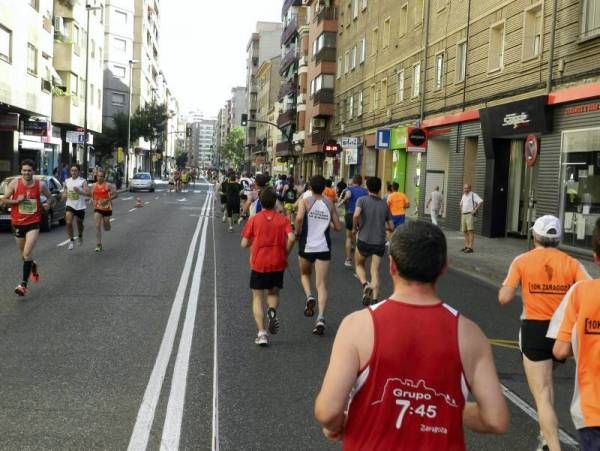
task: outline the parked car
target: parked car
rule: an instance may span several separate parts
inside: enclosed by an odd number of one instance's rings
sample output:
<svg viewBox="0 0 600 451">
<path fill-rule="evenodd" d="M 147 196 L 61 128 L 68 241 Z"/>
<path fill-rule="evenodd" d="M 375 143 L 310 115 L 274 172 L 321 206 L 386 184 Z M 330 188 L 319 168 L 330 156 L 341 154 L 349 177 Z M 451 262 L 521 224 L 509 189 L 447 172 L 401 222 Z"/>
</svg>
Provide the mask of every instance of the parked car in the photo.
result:
<svg viewBox="0 0 600 451">
<path fill-rule="evenodd" d="M 142 190 L 147 190 L 150 192 L 155 192 L 155 184 L 153 178 L 149 172 L 137 172 L 130 181 L 129 190 L 131 192 Z"/>
<path fill-rule="evenodd" d="M 43 181 L 48 188 L 55 201 L 54 207 L 51 210 L 47 199 L 42 193 L 41 198 L 43 209 L 42 221 L 40 227 L 41 231 L 46 232 L 51 230 L 52 226 L 56 223 L 64 224 L 66 211 L 66 196 L 62 196 L 61 192 L 63 188 L 60 182 L 55 177 L 46 175 L 34 175 L 35 179 Z M 10 228 L 10 216 L 11 206 L 4 205 L 0 205 L 0 227 L 5 228 Z M 17 176 L 12 176 L 3 180 L 0 184 L 0 196 L 4 194 L 10 182 L 14 180 Z"/>
</svg>

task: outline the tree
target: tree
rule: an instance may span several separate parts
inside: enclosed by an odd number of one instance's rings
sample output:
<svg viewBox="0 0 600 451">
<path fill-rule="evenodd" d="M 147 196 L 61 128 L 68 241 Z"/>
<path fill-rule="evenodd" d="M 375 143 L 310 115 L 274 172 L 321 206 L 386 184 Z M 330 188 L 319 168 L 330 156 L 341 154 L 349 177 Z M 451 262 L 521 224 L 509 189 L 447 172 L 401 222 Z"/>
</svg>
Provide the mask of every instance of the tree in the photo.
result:
<svg viewBox="0 0 600 451">
<path fill-rule="evenodd" d="M 222 161 L 228 162 L 231 167 L 239 168 L 244 160 L 244 132 L 242 128 L 233 128 L 227 136 L 225 144 L 219 149 L 220 156 Z"/>
<path fill-rule="evenodd" d="M 119 147 L 127 149 L 128 114 L 122 112 L 118 112 L 113 115 L 113 125 L 111 126 L 106 125 L 103 129 L 102 134 L 96 137 L 95 146 L 96 157 L 100 160 L 112 156 L 113 152 Z M 132 117 L 131 130 L 131 140 L 132 142 L 136 140 L 140 137 L 139 131 L 140 127 Z"/>
<path fill-rule="evenodd" d="M 183 151 L 178 151 L 176 154 L 175 158 L 177 166 L 178 167 L 182 168 L 186 167 L 188 158 L 188 156 L 187 152 Z"/>
<path fill-rule="evenodd" d="M 134 125 L 139 136 L 149 141 L 151 144 L 157 141 L 163 134 L 166 128 L 168 119 L 168 112 L 166 104 L 158 104 L 154 101 L 137 110 L 137 112 L 132 116 L 132 135 L 133 133 Z"/>
</svg>

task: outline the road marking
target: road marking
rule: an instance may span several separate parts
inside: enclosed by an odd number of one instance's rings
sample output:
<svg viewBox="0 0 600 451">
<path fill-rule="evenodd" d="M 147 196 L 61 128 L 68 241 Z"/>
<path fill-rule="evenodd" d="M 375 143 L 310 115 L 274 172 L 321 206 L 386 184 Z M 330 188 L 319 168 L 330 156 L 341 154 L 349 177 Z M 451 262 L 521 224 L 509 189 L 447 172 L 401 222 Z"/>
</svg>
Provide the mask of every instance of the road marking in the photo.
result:
<svg viewBox="0 0 600 451">
<path fill-rule="evenodd" d="M 195 193 L 202 193 L 205 191 L 197 190 L 192 191 Z"/>
<path fill-rule="evenodd" d="M 134 207 L 135 208 L 130 209 L 129 212 L 132 212 L 138 209 Z"/>
<path fill-rule="evenodd" d="M 70 239 L 68 239 L 58 244 L 57 247 L 61 247 L 64 246 L 69 243 Z"/>
<path fill-rule="evenodd" d="M 151 202 L 147 201 L 143 203 L 146 205 L 149 205 L 150 203 Z"/>
<path fill-rule="evenodd" d="M 125 201 L 133 199 L 133 196 L 128 196 L 130 197 L 124 197 L 120 199 L 123 201 Z"/>
<path fill-rule="evenodd" d="M 212 410 L 212 451 L 219 451 L 220 438 L 219 437 L 219 429 L 218 386 L 218 313 L 217 308 L 218 304 L 217 299 L 217 272 L 216 249 L 215 222 L 213 218 L 212 224 L 213 246 L 214 285 L 214 299 L 213 310 L 214 314 L 213 329 L 213 387 Z"/>
<path fill-rule="evenodd" d="M 199 236 L 204 220 L 200 217 L 197 223 L 188 252 L 174 300 L 159 350 L 137 417 L 128 447 L 128 451 L 145 451 L 147 446 L 162 386 L 171 355 L 176 334 L 193 261 Z M 205 204 L 209 201 L 207 196 Z"/>
<path fill-rule="evenodd" d="M 178 202 L 184 202 L 188 200 L 185 198 L 180 198 L 182 199 L 177 199 Z"/>
<path fill-rule="evenodd" d="M 163 451 L 178 450 L 179 446 L 184 409 L 190 358 L 196 317 L 206 251 L 206 239 L 209 220 L 204 220 L 201 235 L 201 239 L 189 295 L 186 313 L 174 367 L 170 393 L 165 418 L 160 449 Z M 207 196 L 210 210 L 211 196 Z"/>
<path fill-rule="evenodd" d="M 153 199 L 158 200 L 159 198 L 159 196 L 155 196 L 155 198 Z"/>
<path fill-rule="evenodd" d="M 501 384 L 501 388 L 505 396 L 518 407 L 526 414 L 530 417 L 538 424 L 538 416 L 536 410 L 533 408 L 525 401 L 515 393 L 509 389 L 503 384 Z M 578 447 L 578 443 L 570 434 L 566 433 L 563 429 L 559 428 L 559 437 L 560 441 L 569 446 Z"/>
</svg>

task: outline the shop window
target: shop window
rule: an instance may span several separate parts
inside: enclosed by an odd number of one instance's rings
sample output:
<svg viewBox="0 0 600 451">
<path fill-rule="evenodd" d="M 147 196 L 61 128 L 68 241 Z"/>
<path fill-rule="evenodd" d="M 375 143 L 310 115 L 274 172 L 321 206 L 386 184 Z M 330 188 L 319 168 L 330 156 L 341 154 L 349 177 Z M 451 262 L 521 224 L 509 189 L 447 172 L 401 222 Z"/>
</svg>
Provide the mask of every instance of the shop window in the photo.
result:
<svg viewBox="0 0 600 451">
<path fill-rule="evenodd" d="M 38 69 L 38 51 L 36 47 L 29 43 L 28 42 L 27 49 L 27 73 L 31 75 L 37 75 Z"/>
<path fill-rule="evenodd" d="M 523 60 L 527 60 L 536 58 L 540 55 L 542 48 L 542 25 L 543 21 L 542 10 L 542 5 L 538 4 L 525 10 L 524 16 L 523 39 L 523 49 L 522 56 Z"/>
<path fill-rule="evenodd" d="M 562 142 L 562 200 L 563 242 L 568 245 L 591 248 L 591 235 L 596 221 L 600 216 L 600 128 L 568 131 L 563 133 Z"/>
<path fill-rule="evenodd" d="M 581 39 L 586 39 L 600 35 L 600 0 L 582 0 L 581 15 Z"/>
</svg>

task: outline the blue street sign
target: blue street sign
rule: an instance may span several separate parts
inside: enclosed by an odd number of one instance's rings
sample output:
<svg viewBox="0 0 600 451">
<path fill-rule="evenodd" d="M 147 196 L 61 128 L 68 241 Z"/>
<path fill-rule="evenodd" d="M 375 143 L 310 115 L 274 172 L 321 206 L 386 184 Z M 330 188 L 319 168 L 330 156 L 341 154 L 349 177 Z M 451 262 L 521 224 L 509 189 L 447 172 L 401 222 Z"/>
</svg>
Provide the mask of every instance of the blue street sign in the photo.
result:
<svg viewBox="0 0 600 451">
<path fill-rule="evenodd" d="M 385 129 L 378 129 L 376 133 L 376 143 L 375 147 L 378 149 L 390 149 L 391 131 L 391 130 L 387 128 Z"/>
</svg>

